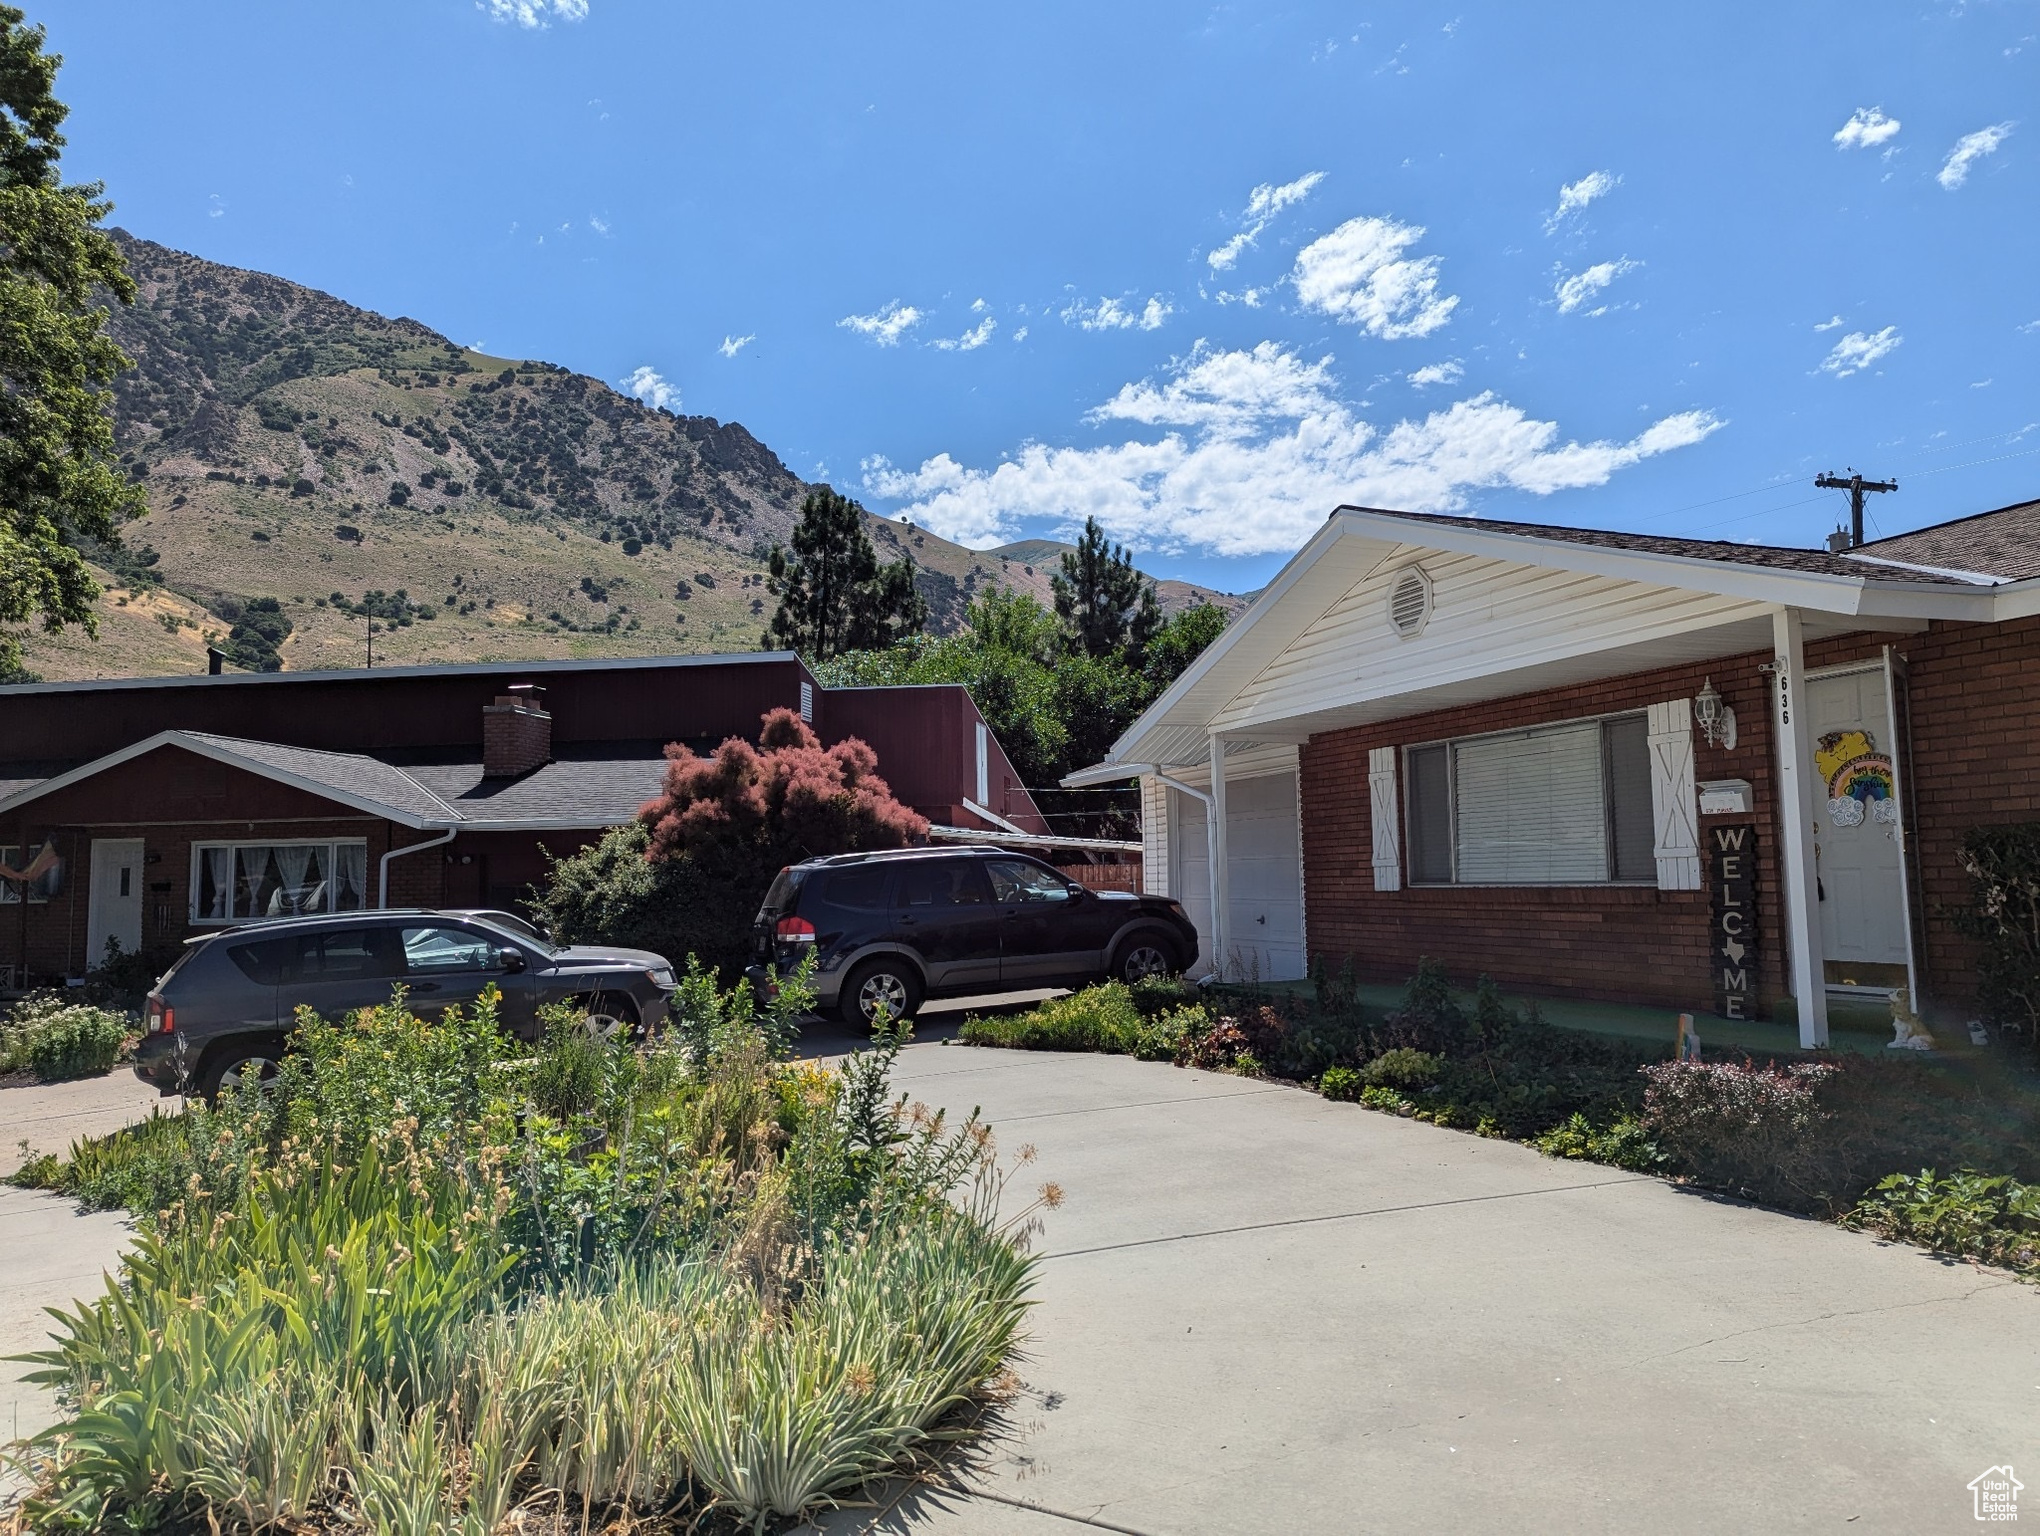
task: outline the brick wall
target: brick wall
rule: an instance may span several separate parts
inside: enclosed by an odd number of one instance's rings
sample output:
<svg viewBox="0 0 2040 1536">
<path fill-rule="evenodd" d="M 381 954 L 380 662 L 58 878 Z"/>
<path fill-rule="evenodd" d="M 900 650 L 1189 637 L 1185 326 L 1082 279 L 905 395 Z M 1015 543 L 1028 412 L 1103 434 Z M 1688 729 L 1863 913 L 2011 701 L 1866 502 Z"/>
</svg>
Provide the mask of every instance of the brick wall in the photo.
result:
<svg viewBox="0 0 2040 1536">
<path fill-rule="evenodd" d="M 1359 976 L 1397 982 L 1412 974 L 1420 957 L 1440 959 L 1457 980 L 1487 974 L 1508 988 L 1706 1011 L 1712 1007 L 1707 894 L 1627 886 L 1523 887 L 1409 887 L 1393 893 L 1373 890 L 1367 770 L 1368 749 L 1549 724 L 1604 714 L 1641 710 L 1653 703 L 1697 694 L 1708 676 L 1738 717 L 1739 743 L 1734 752 L 1711 747 L 1694 731 L 1697 779 L 1745 778 L 1753 785 L 1752 816 L 1759 829 L 1760 1006 L 1767 1010 L 1783 990 L 1778 838 L 1768 683 L 1759 669 L 1766 652 L 1442 711 L 1316 736 L 1301 750 L 1300 769 L 1308 949 L 1334 968 L 1350 957 Z"/>
</svg>

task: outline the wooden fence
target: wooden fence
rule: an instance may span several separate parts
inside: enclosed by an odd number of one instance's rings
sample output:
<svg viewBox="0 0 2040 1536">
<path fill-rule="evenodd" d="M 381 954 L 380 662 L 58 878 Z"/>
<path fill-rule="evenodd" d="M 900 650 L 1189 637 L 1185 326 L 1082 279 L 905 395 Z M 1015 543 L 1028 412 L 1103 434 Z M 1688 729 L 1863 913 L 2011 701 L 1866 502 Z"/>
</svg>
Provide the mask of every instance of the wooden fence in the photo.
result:
<svg viewBox="0 0 2040 1536">
<path fill-rule="evenodd" d="M 1142 862 L 1137 858 L 1126 862 L 1103 864 L 1073 864 L 1055 866 L 1068 878 L 1094 890 L 1112 890 L 1139 893 L 1142 888 Z"/>
</svg>

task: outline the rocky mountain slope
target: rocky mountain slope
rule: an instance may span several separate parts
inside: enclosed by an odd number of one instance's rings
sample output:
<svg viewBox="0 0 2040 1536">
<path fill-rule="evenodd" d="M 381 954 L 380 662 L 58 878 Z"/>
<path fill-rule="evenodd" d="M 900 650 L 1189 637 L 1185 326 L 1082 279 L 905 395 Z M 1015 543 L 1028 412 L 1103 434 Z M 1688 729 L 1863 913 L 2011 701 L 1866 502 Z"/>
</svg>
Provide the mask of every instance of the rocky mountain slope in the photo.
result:
<svg viewBox="0 0 2040 1536">
<path fill-rule="evenodd" d="M 117 440 L 125 469 L 148 488 L 150 512 L 124 529 L 124 549 L 97 551 L 108 587 L 98 642 L 77 633 L 29 638 L 26 663 L 50 679 L 202 670 L 207 643 L 227 644 L 237 664 L 304 669 L 362 665 L 373 633 L 375 664 L 754 649 L 772 601 L 763 584 L 767 552 L 790 534 L 806 485 L 740 424 L 654 411 L 603 383 L 547 363 L 484 356 L 408 319 L 389 319 L 277 277 L 234 269 L 116 233 L 141 292 L 133 308 L 115 310 L 110 329 L 137 365 L 116 387 Z M 953 630 L 973 593 L 996 582 L 1045 597 L 1059 547 L 1040 542 L 980 553 L 876 516 L 870 526 L 882 557 L 912 552 L 936 629 Z M 1209 597 L 1238 602 L 1173 582 L 1162 584 L 1165 607 Z"/>
</svg>

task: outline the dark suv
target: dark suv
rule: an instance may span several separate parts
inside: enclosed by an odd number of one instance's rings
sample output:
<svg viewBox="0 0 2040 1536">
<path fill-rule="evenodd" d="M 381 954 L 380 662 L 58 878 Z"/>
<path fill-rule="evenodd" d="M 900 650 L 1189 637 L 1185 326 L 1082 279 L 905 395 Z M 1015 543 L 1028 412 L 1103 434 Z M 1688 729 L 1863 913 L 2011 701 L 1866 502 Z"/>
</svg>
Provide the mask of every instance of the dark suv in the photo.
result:
<svg viewBox="0 0 2040 1536">
<path fill-rule="evenodd" d="M 405 985 L 412 1010 L 428 1017 L 452 1004 L 471 1005 L 487 986 L 500 988 L 502 1027 L 523 1039 L 537 1037 L 540 1007 L 568 1001 L 588 1008 L 591 1028 L 602 1033 L 653 1027 L 664 1020 L 676 977 L 667 959 L 651 952 L 603 947 L 556 947 L 523 923 L 514 929 L 475 912 L 379 910 L 251 924 L 193 939 L 148 997 L 135 1072 L 165 1095 L 191 1091 L 213 1100 L 224 1085 L 273 1074 L 296 1008 L 306 1005 L 328 1019 L 389 1000 L 393 985 Z"/>
<path fill-rule="evenodd" d="M 881 1005 L 895 1018 L 910 1017 L 926 998 L 1054 986 L 1077 986 L 1109 978 L 1131 981 L 1181 971 L 1197 953 L 1197 934 L 1177 901 L 1157 897 L 1088 889 L 1032 858 L 994 847 L 912 849 L 814 859 L 780 871 L 754 923 L 755 980 L 769 963 L 784 972 L 813 952 L 818 1007 L 837 1010 L 853 1026 L 868 1025 Z"/>
</svg>

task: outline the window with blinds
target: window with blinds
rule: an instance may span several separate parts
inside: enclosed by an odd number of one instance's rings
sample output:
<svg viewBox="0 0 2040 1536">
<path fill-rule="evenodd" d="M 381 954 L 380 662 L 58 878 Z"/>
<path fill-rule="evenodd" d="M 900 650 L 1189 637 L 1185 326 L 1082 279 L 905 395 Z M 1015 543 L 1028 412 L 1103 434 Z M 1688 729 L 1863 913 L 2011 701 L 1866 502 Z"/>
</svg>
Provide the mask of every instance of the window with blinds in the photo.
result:
<svg viewBox="0 0 2040 1536">
<path fill-rule="evenodd" d="M 1412 884 L 1551 885 L 1654 881 L 1653 826 L 1646 723 L 1642 716 L 1623 716 L 1420 746 L 1406 751 L 1408 863 Z"/>
</svg>

